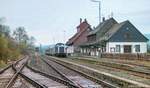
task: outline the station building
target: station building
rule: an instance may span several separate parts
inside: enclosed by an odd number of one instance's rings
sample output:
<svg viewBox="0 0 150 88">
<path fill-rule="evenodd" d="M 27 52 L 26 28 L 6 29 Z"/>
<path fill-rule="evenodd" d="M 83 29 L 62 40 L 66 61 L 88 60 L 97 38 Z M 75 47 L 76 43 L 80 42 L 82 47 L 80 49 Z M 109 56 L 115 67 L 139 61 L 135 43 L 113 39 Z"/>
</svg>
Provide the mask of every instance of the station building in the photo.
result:
<svg viewBox="0 0 150 88">
<path fill-rule="evenodd" d="M 148 39 L 128 20 L 123 22 L 119 23 L 113 18 L 110 18 L 106 20 L 103 17 L 103 22 L 101 22 L 98 26 L 93 29 L 91 29 L 91 27 L 87 22 L 86 20 L 82 22 L 81 21 L 79 26 L 77 26 L 77 32 L 72 38 L 71 37 L 67 43 L 72 49 L 72 53 L 79 53 L 84 55 L 97 56 L 101 53 L 122 53 L 120 54 L 127 53 L 147 53 L 147 45 Z M 69 51 L 69 48 L 68 49 Z"/>
<path fill-rule="evenodd" d="M 88 23 L 86 19 L 85 18 L 83 22 L 81 18 L 80 20 L 80 24 L 76 27 L 77 31 L 67 42 L 66 45 L 68 46 L 67 49 L 67 53 L 72 55 L 75 54 L 79 54 L 81 49 L 80 45 L 81 45 L 87 42 L 87 36 L 91 30 L 90 24 Z"/>
<path fill-rule="evenodd" d="M 147 53 L 147 44 L 148 40 L 133 24 L 129 21 L 128 20 L 123 22 L 119 23 L 113 18 L 108 18 L 110 19 L 105 20 L 105 18 L 103 18 L 103 22 L 99 24 L 96 28 L 88 34 L 87 39 L 88 41 L 82 45 L 80 45 L 81 49 L 81 52 L 84 54 L 93 55 L 97 55 L 102 52 L 105 53 Z"/>
</svg>

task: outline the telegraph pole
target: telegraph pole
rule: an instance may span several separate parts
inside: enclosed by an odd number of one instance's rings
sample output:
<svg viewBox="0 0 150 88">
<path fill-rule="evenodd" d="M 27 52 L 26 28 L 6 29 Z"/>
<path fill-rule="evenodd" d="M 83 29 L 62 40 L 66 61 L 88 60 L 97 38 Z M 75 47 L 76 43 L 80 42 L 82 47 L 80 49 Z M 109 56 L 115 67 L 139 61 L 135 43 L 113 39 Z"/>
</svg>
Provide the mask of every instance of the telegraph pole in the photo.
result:
<svg viewBox="0 0 150 88">
<path fill-rule="evenodd" d="M 93 0 L 90 1 L 95 2 L 99 4 L 99 23 L 101 23 L 101 1 Z"/>
</svg>

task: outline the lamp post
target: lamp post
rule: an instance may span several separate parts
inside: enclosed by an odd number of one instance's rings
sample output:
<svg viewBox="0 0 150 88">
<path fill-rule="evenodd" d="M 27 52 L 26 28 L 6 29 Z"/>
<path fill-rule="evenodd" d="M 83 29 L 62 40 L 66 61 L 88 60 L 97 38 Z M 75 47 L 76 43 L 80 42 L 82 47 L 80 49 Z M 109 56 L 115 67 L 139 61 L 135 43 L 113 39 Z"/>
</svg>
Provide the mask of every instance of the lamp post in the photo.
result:
<svg viewBox="0 0 150 88">
<path fill-rule="evenodd" d="M 42 44 L 40 42 L 39 52 L 40 50 L 40 55 L 44 54 L 43 53 L 42 48 Z"/>
<path fill-rule="evenodd" d="M 63 30 L 64 40 L 63 42 L 65 43 L 66 36 L 66 32 L 67 31 Z"/>
<path fill-rule="evenodd" d="M 90 1 L 95 2 L 99 4 L 99 23 L 101 23 L 101 1 L 93 0 Z"/>
</svg>

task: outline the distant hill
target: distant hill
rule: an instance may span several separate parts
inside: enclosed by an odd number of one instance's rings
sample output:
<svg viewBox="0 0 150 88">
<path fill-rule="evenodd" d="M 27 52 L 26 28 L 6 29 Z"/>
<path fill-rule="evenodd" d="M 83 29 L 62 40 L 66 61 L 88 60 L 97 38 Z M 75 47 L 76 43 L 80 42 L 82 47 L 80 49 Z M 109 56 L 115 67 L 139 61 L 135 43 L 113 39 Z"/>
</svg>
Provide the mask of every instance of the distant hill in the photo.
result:
<svg viewBox="0 0 150 88">
<path fill-rule="evenodd" d="M 44 50 L 49 48 L 51 46 L 49 45 L 42 45 L 42 49 L 44 49 Z"/>
<path fill-rule="evenodd" d="M 42 47 L 42 53 L 45 53 L 45 50 L 50 49 L 48 48 L 55 46 L 53 45 L 42 45 L 41 49 Z"/>
</svg>

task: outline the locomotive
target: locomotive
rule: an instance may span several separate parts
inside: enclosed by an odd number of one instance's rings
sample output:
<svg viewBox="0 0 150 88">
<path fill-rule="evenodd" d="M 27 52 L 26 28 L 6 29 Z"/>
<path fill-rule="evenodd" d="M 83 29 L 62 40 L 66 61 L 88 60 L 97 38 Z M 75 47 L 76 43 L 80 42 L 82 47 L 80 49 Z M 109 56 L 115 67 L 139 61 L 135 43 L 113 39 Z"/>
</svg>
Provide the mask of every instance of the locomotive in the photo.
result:
<svg viewBox="0 0 150 88">
<path fill-rule="evenodd" d="M 52 46 L 47 50 L 46 50 L 45 54 L 46 52 L 46 55 L 56 56 L 61 57 L 66 57 L 67 54 L 66 49 L 66 45 L 62 43 L 58 43 L 56 44 L 53 46 Z"/>
</svg>

